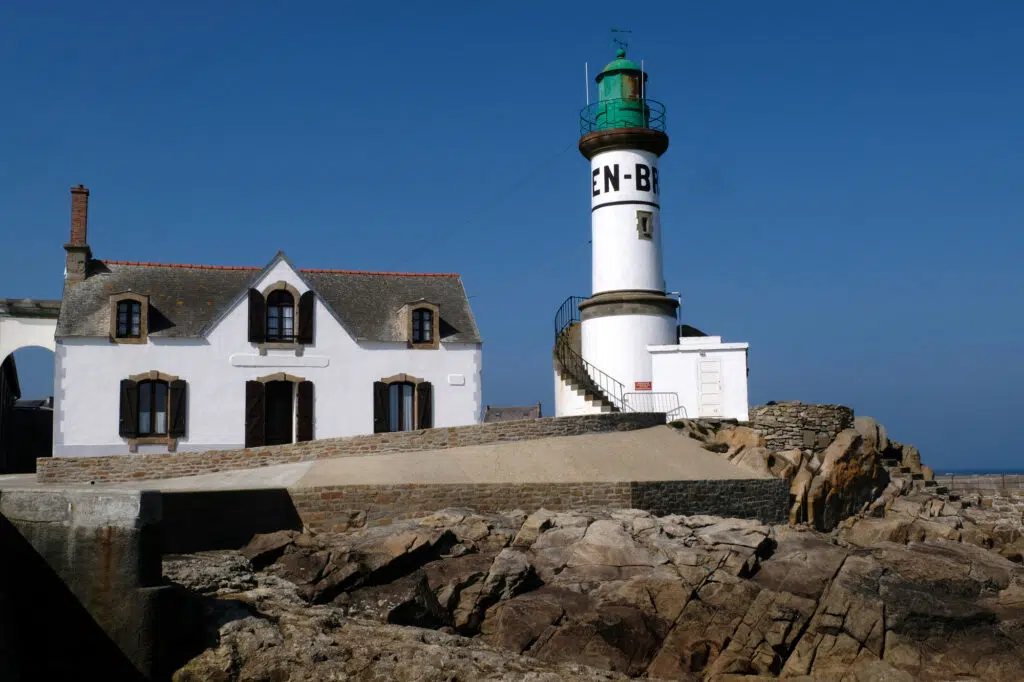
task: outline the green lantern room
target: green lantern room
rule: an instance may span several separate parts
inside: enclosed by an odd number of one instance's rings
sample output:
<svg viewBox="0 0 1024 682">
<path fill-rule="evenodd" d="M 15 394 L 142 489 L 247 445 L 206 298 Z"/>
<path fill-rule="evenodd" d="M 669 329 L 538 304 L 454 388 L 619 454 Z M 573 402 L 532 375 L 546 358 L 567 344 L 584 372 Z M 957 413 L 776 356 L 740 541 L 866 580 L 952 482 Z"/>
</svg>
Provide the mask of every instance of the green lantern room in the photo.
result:
<svg viewBox="0 0 1024 682">
<path fill-rule="evenodd" d="M 619 49 L 614 60 L 607 64 L 596 77 L 598 89 L 598 101 L 585 109 L 581 117 L 581 136 L 597 131 L 625 128 L 652 128 L 658 130 L 664 130 L 664 106 L 645 97 L 647 74 L 633 61 L 627 58 L 624 49 Z"/>
</svg>

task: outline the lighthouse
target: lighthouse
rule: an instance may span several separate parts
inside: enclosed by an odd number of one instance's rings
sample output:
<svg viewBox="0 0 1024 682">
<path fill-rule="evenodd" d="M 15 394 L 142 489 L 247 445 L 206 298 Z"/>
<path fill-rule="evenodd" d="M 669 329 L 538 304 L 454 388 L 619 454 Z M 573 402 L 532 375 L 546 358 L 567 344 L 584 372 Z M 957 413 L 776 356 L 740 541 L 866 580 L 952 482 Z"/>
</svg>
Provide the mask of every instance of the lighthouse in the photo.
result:
<svg viewBox="0 0 1024 682">
<path fill-rule="evenodd" d="M 647 74 L 621 49 L 596 77 L 598 98 L 581 111 L 579 150 L 589 163 L 588 182 L 591 219 L 592 290 L 590 297 L 570 296 L 556 312 L 554 358 L 556 416 L 621 411 L 662 411 L 674 416 L 708 416 L 746 418 L 746 344 L 722 344 L 720 339 L 677 324 L 678 300 L 666 293 L 662 249 L 662 199 L 666 186 L 657 165 L 670 144 L 665 128 L 665 106 L 647 96 Z"/>
</svg>

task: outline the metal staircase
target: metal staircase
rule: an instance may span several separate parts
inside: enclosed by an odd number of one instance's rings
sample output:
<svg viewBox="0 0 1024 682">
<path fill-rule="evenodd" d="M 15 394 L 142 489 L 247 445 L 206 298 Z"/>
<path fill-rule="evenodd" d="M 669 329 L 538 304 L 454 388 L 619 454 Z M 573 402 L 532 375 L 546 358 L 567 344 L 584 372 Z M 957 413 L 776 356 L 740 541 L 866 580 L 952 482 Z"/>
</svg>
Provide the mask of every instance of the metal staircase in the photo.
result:
<svg viewBox="0 0 1024 682">
<path fill-rule="evenodd" d="M 602 412 L 613 412 L 632 411 L 625 399 L 624 385 L 585 360 L 580 353 L 581 347 L 581 327 L 579 311 L 579 303 L 586 297 L 570 296 L 562 304 L 555 315 L 555 337 L 553 355 L 555 369 L 559 375 L 574 391 Z"/>
</svg>

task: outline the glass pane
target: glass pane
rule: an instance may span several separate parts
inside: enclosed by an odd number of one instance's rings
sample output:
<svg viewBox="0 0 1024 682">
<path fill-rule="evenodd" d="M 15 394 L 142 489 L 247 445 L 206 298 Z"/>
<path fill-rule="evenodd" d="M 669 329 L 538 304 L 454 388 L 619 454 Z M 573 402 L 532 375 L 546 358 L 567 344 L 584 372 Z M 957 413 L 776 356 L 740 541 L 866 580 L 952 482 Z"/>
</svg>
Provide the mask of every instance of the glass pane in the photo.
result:
<svg viewBox="0 0 1024 682">
<path fill-rule="evenodd" d="M 144 382 L 139 385 L 139 433 L 142 435 L 147 435 L 151 433 L 152 383 Z"/>
<path fill-rule="evenodd" d="M 399 399 L 400 385 L 393 384 L 389 386 L 389 430 L 393 432 L 400 430 L 399 413 Z"/>
<path fill-rule="evenodd" d="M 293 316 L 294 314 L 294 308 L 290 307 L 286 307 L 281 309 L 283 315 L 282 324 L 282 335 L 286 338 L 291 338 L 293 334 L 294 324 Z"/>
<path fill-rule="evenodd" d="M 154 384 L 154 393 L 155 409 L 153 419 L 153 433 L 161 434 L 166 433 L 167 419 L 167 385 L 162 383 Z"/>
<path fill-rule="evenodd" d="M 427 342 L 432 341 L 432 319 L 433 315 L 429 312 L 425 312 L 423 322 L 423 340 Z"/>
<path fill-rule="evenodd" d="M 403 406 L 402 413 L 402 430 L 413 430 L 413 386 L 406 384 L 401 385 L 402 393 L 402 402 Z"/>
<path fill-rule="evenodd" d="M 133 306 L 131 332 L 133 336 L 140 336 L 140 329 L 141 315 L 140 306 L 137 304 Z"/>
</svg>

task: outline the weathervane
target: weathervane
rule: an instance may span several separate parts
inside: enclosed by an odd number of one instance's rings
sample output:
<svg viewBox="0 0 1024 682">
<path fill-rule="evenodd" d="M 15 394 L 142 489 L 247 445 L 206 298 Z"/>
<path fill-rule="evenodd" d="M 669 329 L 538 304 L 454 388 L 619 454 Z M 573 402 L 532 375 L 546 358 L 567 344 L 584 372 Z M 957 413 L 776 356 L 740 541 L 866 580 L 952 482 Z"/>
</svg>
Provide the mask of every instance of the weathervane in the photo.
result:
<svg viewBox="0 0 1024 682">
<path fill-rule="evenodd" d="M 625 52 L 628 47 L 628 39 L 625 37 L 620 38 L 614 34 L 630 34 L 632 30 L 626 29 L 622 29 L 612 28 L 611 31 L 613 33 L 612 41 L 613 45 Z"/>
</svg>

